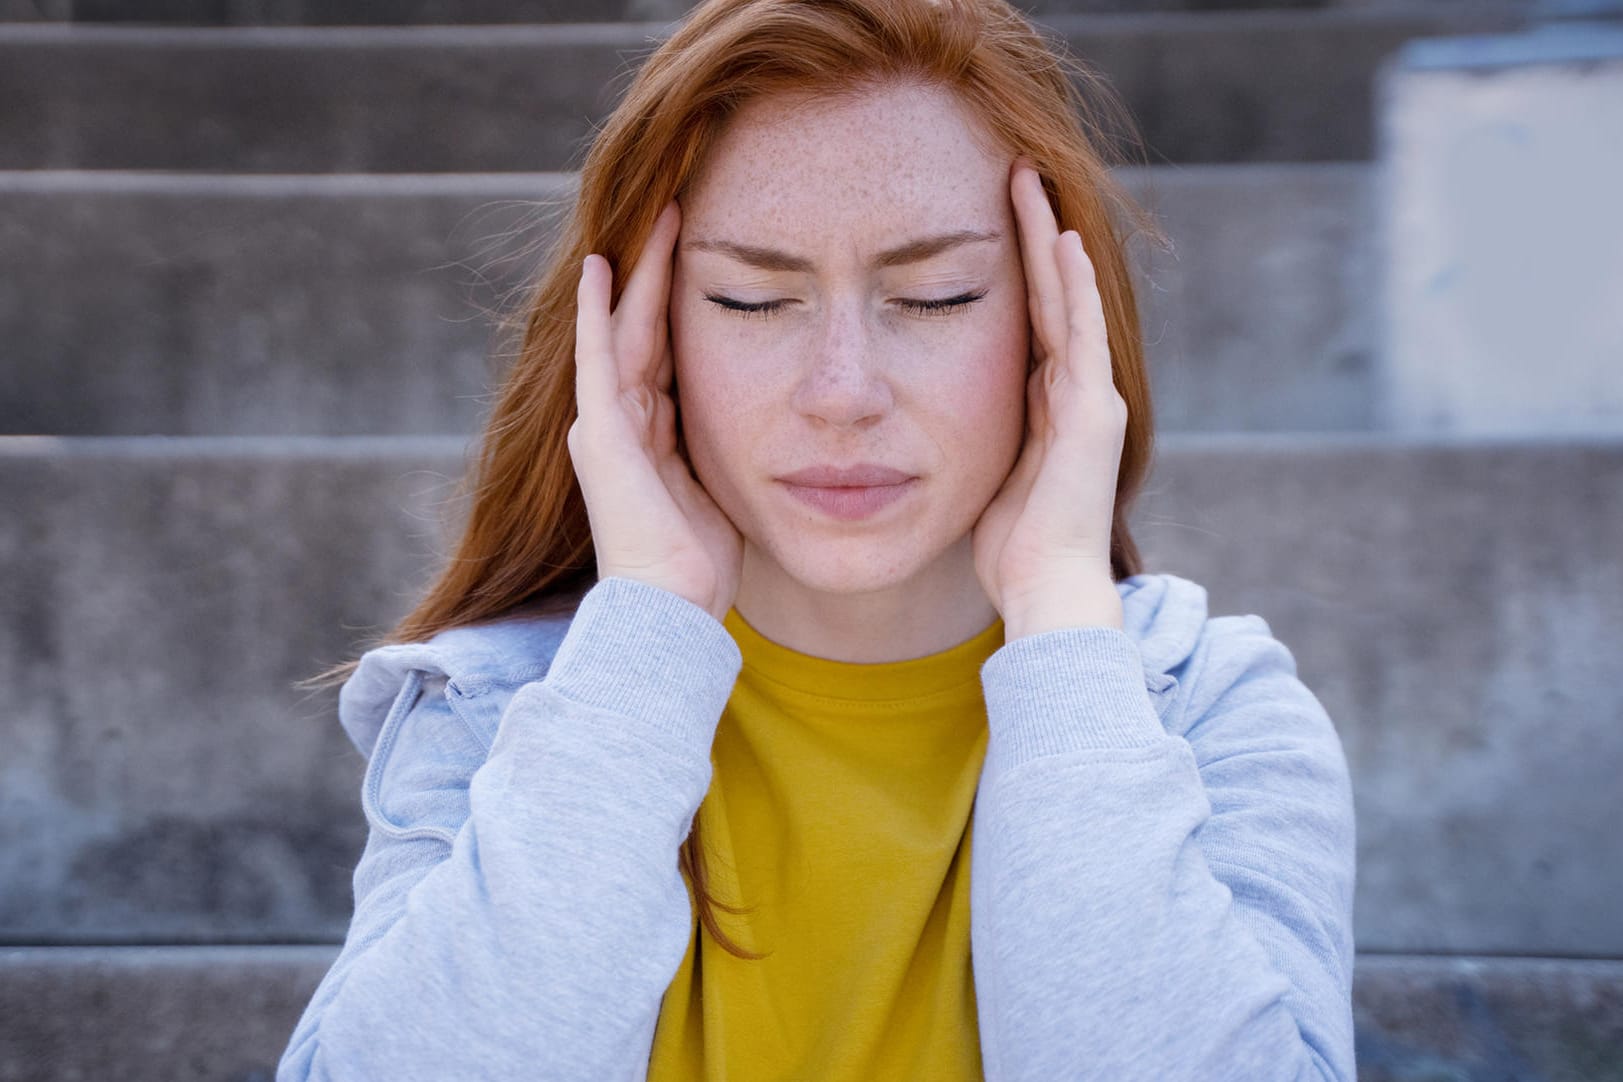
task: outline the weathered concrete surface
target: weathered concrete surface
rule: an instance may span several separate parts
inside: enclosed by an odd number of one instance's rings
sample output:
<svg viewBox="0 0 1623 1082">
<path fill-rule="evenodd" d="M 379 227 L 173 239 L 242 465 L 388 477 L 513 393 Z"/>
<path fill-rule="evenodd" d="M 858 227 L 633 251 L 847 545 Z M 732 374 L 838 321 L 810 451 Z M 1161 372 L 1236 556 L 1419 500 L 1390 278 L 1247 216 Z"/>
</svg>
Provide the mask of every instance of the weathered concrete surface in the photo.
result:
<svg viewBox="0 0 1623 1082">
<path fill-rule="evenodd" d="M 1520 21 L 1499 8 L 1294 11 L 1221 11 L 1202 14 L 1094 16 L 1050 15 L 1042 21 L 1065 39 L 1074 54 L 1099 70 L 1128 107 L 1148 147 L 1149 163 L 1298 162 L 1369 160 L 1374 153 L 1371 84 L 1378 65 L 1410 39 L 1432 35 L 1495 30 L 1517 26 Z"/>
<path fill-rule="evenodd" d="M 437 502 L 461 467 L 460 441 L 54 441 L 0 440 L 0 485 L 11 513 L 0 518 L 0 684 L 10 689 L 0 743 L 0 940 L 22 942 L 337 939 L 349 918 L 349 874 L 362 837 L 358 759 L 336 727 L 330 697 L 305 698 L 290 687 L 403 611 L 430 560 Z M 1209 587 L 1215 612 L 1262 613 L 1338 724 L 1352 766 L 1359 819 L 1358 943 L 1363 950 L 1623 956 L 1615 899 L 1623 895 L 1623 854 L 1614 841 L 1623 813 L 1623 691 L 1615 677 L 1623 635 L 1623 443 L 1390 444 L 1378 439 L 1169 437 L 1136 522 L 1149 567 L 1186 576 Z"/>
<path fill-rule="evenodd" d="M 440 542 L 439 524 L 461 470 L 460 440 L 402 447 L 395 442 L 136 441 L 97 446 L 0 440 L 0 482 L 9 510 L 0 520 L 0 681 L 14 693 L 0 730 L 0 941 L 111 939 L 121 941 L 295 940 L 341 936 L 350 906 L 349 876 L 365 835 L 358 804 L 361 759 L 335 724 L 335 696 L 298 691 L 294 684 L 345 658 L 376 627 L 402 614 Z"/>
<path fill-rule="evenodd" d="M 36 25 L 0 27 L 0 99 L 12 104 L 0 116 L 0 168 L 173 169 L 233 172 L 380 172 L 545 171 L 571 163 L 622 87 L 623 53 L 646 50 L 655 24 L 440 29 L 142 29 Z"/>
<path fill-rule="evenodd" d="M 125 1082 L 267 1082 L 301 1012 L 336 952 L 331 947 L 173 948 L 0 948 L 0 1078 L 10 1082 L 62 1082 L 115 1078 Z M 1362 955 L 1355 966 L 1354 994 L 1360 1082 L 1413 1082 L 1424 1079 L 1476 1082 L 1535 1079 L 1541 1082 L 1612 1082 L 1623 1075 L 1623 963 L 1532 959 L 1377 957 Z"/>
<path fill-rule="evenodd" d="M 1372 371 L 1377 329 L 1370 168 L 1359 164 L 1286 164 L 1127 169 L 1121 174 L 1134 198 L 1155 212 L 1174 248 L 1171 252 L 1133 241 L 1137 291 L 1159 430 L 1199 432 L 1361 430 L 1377 427 Z"/>
<path fill-rule="evenodd" d="M 668 29 L 667 22 L 536 26 L 392 28 L 139 28 L 16 24 L 0 28 L 0 99 L 15 104 L 0 115 L 0 169 L 128 169 L 233 172 L 529 172 L 574 168 L 594 123 L 603 119 L 639 60 Z M 1136 116 L 1155 162 L 1368 160 L 1372 153 L 1371 77 L 1380 61 L 1413 36 L 1499 29 L 1515 24 L 1496 12 L 1246 12 L 1044 17 L 1047 24 L 1107 78 Z"/>
<path fill-rule="evenodd" d="M 1358 943 L 1363 950 L 1623 956 L 1617 898 L 1623 895 L 1623 854 L 1614 837 L 1623 815 L 1623 690 L 1617 679 L 1623 620 L 1623 442 L 1380 442 L 1376 440 L 1192 437 L 1169 441 L 1139 521 L 1149 564 L 1209 584 L 1216 611 L 1256 611 L 1268 620 L 1336 721 L 1352 765 L 1359 818 Z"/>
<path fill-rule="evenodd" d="M 72 14 L 72 0 L 0 0 L 0 23 L 9 22 L 59 21 L 69 19 Z"/>
<path fill-rule="evenodd" d="M 500 345 L 490 313 L 528 274 L 537 257 L 525 249 L 550 243 L 556 200 L 574 198 L 572 175 L 259 177 L 62 173 L 0 175 L 0 382 L 0 431 L 75 435 L 308 434 L 455 433 L 475 430 L 499 368 Z"/>
<path fill-rule="evenodd" d="M 574 175 L 246 177 L 50 172 L 0 175 L 0 432 L 75 435 L 351 435 L 474 432 L 500 368 L 490 312 L 528 275 L 553 238 L 552 223 L 574 193 Z M 1129 190 L 1163 219 L 1173 251 L 1134 241 L 1137 283 L 1160 427 L 1167 430 L 1354 430 L 1372 427 L 1373 288 L 1368 165 L 1348 163 L 1131 168 L 1120 173 Z"/>
<path fill-rule="evenodd" d="M 1623 1077 L 1623 961 L 1515 958 L 1441 958 L 1360 955 L 1355 966 L 1354 991 L 1358 1070 L 1360 1082 L 1412 1082 L 1423 1079 L 1475 1082 L 1534 1080 L 1541 1082 L 1616 1082 Z"/>
<path fill-rule="evenodd" d="M 336 953 L 328 946 L 268 947 L 66 948 L 0 949 L 0 1079 L 13 1082 L 271 1082 L 277 1062 L 304 1007 Z"/>
<path fill-rule="evenodd" d="M 374 0 L 73 0 L 0 0 L 0 19 L 42 19 L 41 11 L 54 11 L 50 18 L 108 22 L 216 25 L 258 25 L 486 24 L 675 19 L 693 6 L 684 0 L 399 0 L 381 6 Z M 1039 14 L 1100 13 L 1274 8 L 1297 9 L 1340 7 L 1359 9 L 1402 9 L 1480 6 L 1491 3 L 1510 11 L 1526 11 L 1540 0 L 1014 0 L 1017 7 Z"/>
<path fill-rule="evenodd" d="M 375 0 L 75 0 L 73 16 L 78 21 L 97 22 L 221 25 L 325 25 L 498 24 L 654 20 L 680 17 L 692 6 L 685 0 L 390 0 L 382 5 Z"/>
<path fill-rule="evenodd" d="M 1382 86 L 1386 182 L 1381 214 L 1387 330 L 1381 373 L 1393 427 L 1406 430 L 1494 434 L 1623 432 L 1623 244 L 1623 50 L 1623 22 L 1609 28 L 1594 25 L 1550 26 L 1523 35 L 1435 40 L 1405 49 L 1385 71 Z"/>
</svg>

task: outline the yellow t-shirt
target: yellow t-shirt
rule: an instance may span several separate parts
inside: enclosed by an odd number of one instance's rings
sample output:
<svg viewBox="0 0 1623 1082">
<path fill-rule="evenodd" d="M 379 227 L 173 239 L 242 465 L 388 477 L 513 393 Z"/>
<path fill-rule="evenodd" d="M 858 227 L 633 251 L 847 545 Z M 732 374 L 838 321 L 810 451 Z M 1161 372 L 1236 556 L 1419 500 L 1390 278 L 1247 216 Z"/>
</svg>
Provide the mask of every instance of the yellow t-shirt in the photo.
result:
<svg viewBox="0 0 1623 1082">
<path fill-rule="evenodd" d="M 744 915 L 714 910 L 731 941 L 766 958 L 746 961 L 723 950 L 695 919 L 687 952 L 662 1001 L 648 1075 L 651 1082 L 774 1082 L 778 1080 L 980 1080 L 982 1076 L 970 956 L 969 904 L 971 811 L 988 737 L 979 668 L 1004 643 L 1001 620 L 957 647 L 924 658 L 885 664 L 850 664 L 803 655 L 764 638 L 731 610 L 723 622 L 740 647 L 744 664 L 713 741 L 711 786 L 696 816 L 712 895 L 724 903 L 751 907 Z"/>
</svg>

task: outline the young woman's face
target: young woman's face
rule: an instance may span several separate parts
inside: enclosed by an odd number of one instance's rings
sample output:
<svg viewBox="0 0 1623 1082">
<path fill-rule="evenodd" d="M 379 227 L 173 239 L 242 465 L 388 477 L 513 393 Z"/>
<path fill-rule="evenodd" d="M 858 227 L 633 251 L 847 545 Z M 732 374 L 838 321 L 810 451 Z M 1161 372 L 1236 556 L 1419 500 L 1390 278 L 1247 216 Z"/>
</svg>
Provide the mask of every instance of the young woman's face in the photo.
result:
<svg viewBox="0 0 1623 1082">
<path fill-rule="evenodd" d="M 697 477 L 746 539 L 746 573 L 777 580 L 772 586 L 836 593 L 957 586 L 974 573 L 968 534 L 1017 458 L 1023 434 L 1029 329 L 1024 281 L 1009 189 L 1009 157 L 989 153 L 974 137 L 973 121 L 949 91 L 904 83 L 836 101 L 770 98 L 751 103 L 735 116 L 682 204 L 683 217 L 673 272 L 670 314 L 677 389 L 686 444 Z M 805 476 L 802 471 L 879 468 L 873 477 Z"/>
</svg>

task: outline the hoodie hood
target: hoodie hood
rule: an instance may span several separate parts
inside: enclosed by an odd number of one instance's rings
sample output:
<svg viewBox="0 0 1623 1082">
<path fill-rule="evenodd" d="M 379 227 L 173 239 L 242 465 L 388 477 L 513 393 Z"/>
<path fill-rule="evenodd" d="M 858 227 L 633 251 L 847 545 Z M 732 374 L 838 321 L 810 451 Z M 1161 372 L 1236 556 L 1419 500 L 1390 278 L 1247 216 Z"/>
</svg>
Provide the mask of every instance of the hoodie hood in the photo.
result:
<svg viewBox="0 0 1623 1082">
<path fill-rule="evenodd" d="M 339 719 L 356 748 L 370 758 L 385 720 L 413 671 L 446 681 L 452 694 L 476 694 L 497 686 L 515 687 L 543 678 L 570 623 L 569 615 L 521 616 L 444 631 L 425 642 L 383 646 L 365 654 L 339 694 Z M 1173 674 L 1192 654 L 1208 619 L 1208 592 L 1197 583 L 1171 574 L 1139 574 L 1117 583 L 1123 606 L 1123 631 L 1138 643 L 1149 690 L 1159 696 L 1177 684 Z"/>
<path fill-rule="evenodd" d="M 1146 674 L 1170 674 L 1191 657 L 1209 616 L 1207 590 L 1197 583 L 1173 574 L 1137 574 L 1117 584 L 1123 600 L 1124 631 L 1138 643 Z"/>
</svg>

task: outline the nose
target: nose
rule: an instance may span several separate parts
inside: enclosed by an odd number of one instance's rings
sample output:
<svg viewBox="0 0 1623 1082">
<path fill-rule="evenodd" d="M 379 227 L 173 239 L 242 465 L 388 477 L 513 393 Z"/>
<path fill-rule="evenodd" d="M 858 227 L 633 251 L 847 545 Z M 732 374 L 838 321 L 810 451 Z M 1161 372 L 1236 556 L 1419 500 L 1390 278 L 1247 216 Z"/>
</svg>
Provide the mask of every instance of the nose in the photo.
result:
<svg viewBox="0 0 1623 1082">
<path fill-rule="evenodd" d="M 809 350 L 793 398 L 793 406 L 799 414 L 842 428 L 870 426 L 892 407 L 892 390 L 882 359 L 875 349 L 874 337 L 861 312 L 854 307 L 829 313 L 816 333 L 808 336 Z"/>
</svg>

